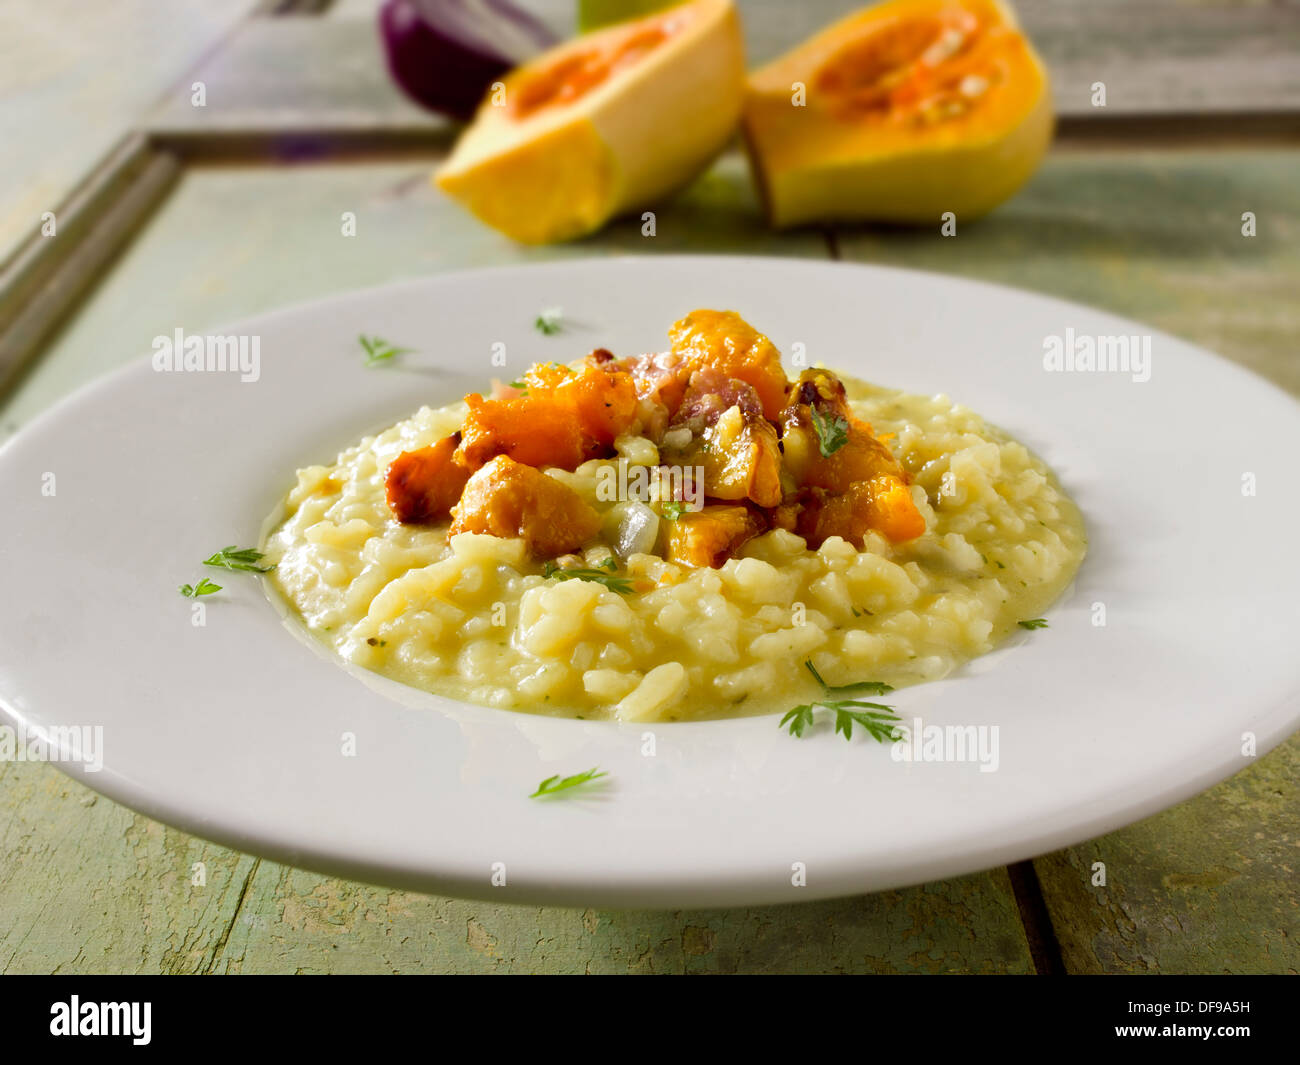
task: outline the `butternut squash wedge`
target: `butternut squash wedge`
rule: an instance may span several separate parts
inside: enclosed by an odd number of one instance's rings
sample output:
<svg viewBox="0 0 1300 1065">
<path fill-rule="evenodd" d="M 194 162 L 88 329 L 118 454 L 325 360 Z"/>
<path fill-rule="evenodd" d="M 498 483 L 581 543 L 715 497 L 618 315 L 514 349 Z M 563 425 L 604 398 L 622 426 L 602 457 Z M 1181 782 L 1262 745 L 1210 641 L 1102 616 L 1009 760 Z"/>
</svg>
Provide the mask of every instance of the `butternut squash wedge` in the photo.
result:
<svg viewBox="0 0 1300 1065">
<path fill-rule="evenodd" d="M 743 45 L 733 0 L 693 0 L 642 19 L 613 25 L 557 46 L 511 72 L 483 103 L 445 165 L 434 176 L 434 183 L 488 224 L 521 243 L 537 244 L 574 239 L 589 233 L 619 213 L 651 206 L 695 177 L 729 141 L 739 116 L 744 85 Z"/>
<path fill-rule="evenodd" d="M 967 220 L 987 212 L 1018 190 L 1037 168 L 1050 143 L 1054 122 L 1047 71 L 1007 5 L 997 0 L 890 0 L 842 19 L 749 77 L 742 122 L 751 165 L 771 222 L 778 227 L 818 221 L 859 220 L 938 224 L 945 211 Z"/>
</svg>

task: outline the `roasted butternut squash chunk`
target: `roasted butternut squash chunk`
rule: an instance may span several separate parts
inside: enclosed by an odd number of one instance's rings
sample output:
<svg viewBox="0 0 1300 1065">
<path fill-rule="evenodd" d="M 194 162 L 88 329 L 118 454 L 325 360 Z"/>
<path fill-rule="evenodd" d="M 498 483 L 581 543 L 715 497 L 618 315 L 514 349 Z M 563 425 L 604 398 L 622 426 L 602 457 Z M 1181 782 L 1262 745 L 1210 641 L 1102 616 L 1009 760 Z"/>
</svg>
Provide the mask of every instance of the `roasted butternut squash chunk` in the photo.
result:
<svg viewBox="0 0 1300 1065">
<path fill-rule="evenodd" d="M 855 416 L 848 406 L 843 384 L 833 373 L 817 369 L 803 371 L 791 394 L 791 404 L 780 413 L 781 439 L 786 469 L 797 485 L 820 488 L 837 493 L 845 492 L 851 484 L 888 474 L 906 482 L 906 474 L 888 447 L 874 435 L 870 425 Z"/>
<path fill-rule="evenodd" d="M 819 488 L 809 489 L 797 518 L 796 531 L 815 549 L 831 536 L 839 536 L 861 550 L 867 531 L 879 531 L 894 543 L 921 536 L 926 528 L 924 518 L 916 507 L 906 483 L 888 475 L 853 483 L 843 493 L 833 494 Z"/>
<path fill-rule="evenodd" d="M 709 367 L 749 384 L 754 388 L 762 404 L 763 415 L 775 422 L 785 404 L 789 383 L 780 362 L 780 354 L 768 338 L 758 332 L 733 311 L 695 310 L 674 324 L 669 333 L 672 351 L 684 358 L 692 370 Z"/>
<path fill-rule="evenodd" d="M 452 460 L 460 441 L 459 432 L 430 446 L 403 453 L 389 465 L 386 475 L 386 496 L 388 505 L 399 523 L 417 523 L 441 520 L 449 515 L 451 508 L 460 497 L 470 473 Z"/>
<path fill-rule="evenodd" d="M 632 426 L 637 418 L 638 398 L 632 376 L 619 369 L 588 364 L 578 371 L 554 364 L 533 366 L 524 377 L 525 394 L 499 399 L 485 399 L 476 393 L 465 397 L 469 408 L 457 461 L 473 471 L 499 453 L 534 467 L 556 466 L 571 470 L 588 459 L 603 454 L 618 435 Z"/>
<path fill-rule="evenodd" d="M 504 455 L 530 466 L 557 466 L 572 470 L 586 458 L 586 449 L 582 434 L 569 411 L 546 396 L 530 394 L 490 401 L 477 394 L 469 394 L 465 399 L 469 408 L 462 432 L 462 442 L 457 453 L 457 462 L 470 471 L 476 470 L 495 456 Z"/>
<path fill-rule="evenodd" d="M 738 551 L 746 541 L 764 531 L 765 523 L 761 516 L 749 507 L 730 505 L 706 505 L 700 511 L 684 513 L 674 522 L 669 523 L 667 546 L 667 561 L 695 567 L 719 566 Z"/>
<path fill-rule="evenodd" d="M 704 470 L 704 489 L 706 496 L 722 500 L 750 500 L 762 507 L 776 507 L 782 500 L 782 490 L 780 478 L 781 458 L 778 439 L 774 427 L 761 416 L 747 415 L 737 406 L 728 409 L 704 435 L 703 449 L 699 457 Z"/>
<path fill-rule="evenodd" d="M 548 558 L 575 551 L 597 535 L 601 524 L 600 516 L 572 489 L 537 469 L 502 455 L 491 460 L 469 478 L 459 502 L 452 510 L 454 520 L 449 531 L 450 536 L 467 531 L 505 538 L 522 538 L 533 555 Z"/>
<path fill-rule="evenodd" d="M 560 384 L 555 391 L 557 399 L 571 407 L 581 427 L 590 450 L 607 448 L 622 433 L 628 430 L 636 421 L 638 398 L 635 384 L 630 375 L 613 368 L 604 368 L 588 365 Z"/>
</svg>

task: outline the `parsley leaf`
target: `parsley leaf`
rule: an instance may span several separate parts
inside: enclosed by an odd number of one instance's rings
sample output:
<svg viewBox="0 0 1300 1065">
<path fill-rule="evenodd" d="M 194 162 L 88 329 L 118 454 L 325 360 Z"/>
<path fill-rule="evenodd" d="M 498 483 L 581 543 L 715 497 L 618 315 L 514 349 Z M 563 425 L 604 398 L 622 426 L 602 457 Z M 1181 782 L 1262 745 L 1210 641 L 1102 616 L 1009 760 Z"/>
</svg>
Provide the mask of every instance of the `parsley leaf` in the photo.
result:
<svg viewBox="0 0 1300 1065">
<path fill-rule="evenodd" d="M 852 727 L 855 722 L 860 725 L 878 742 L 890 742 L 894 739 L 893 728 L 894 724 L 901 720 L 890 707 L 881 704 L 857 700 L 844 700 L 821 704 L 835 712 L 835 734 L 842 733 L 847 741 L 852 738 Z"/>
<path fill-rule="evenodd" d="M 541 311 L 537 316 L 534 322 L 534 328 L 544 335 L 554 335 L 562 329 L 563 310 L 559 307 L 552 307 Z"/>
<path fill-rule="evenodd" d="M 1045 619 L 1037 618 L 1036 619 L 1022 620 L 1017 623 L 1022 629 L 1030 630 L 1042 629 L 1049 627 L 1048 623 Z"/>
<path fill-rule="evenodd" d="M 677 521 L 685 511 L 685 504 L 677 501 L 669 501 L 663 503 L 661 509 L 665 518 L 670 521 Z"/>
<path fill-rule="evenodd" d="M 535 792 L 528 797 L 535 798 L 546 797 L 577 788 L 603 777 L 609 774 L 594 768 L 566 777 L 561 777 L 557 774 L 542 781 Z"/>
<path fill-rule="evenodd" d="M 802 737 L 804 730 L 814 722 L 814 706 L 810 704 L 803 704 L 786 713 L 779 723 L 779 727 L 783 728 L 788 726 L 790 734 L 797 737 Z"/>
<path fill-rule="evenodd" d="M 811 410 L 813 425 L 818 437 L 820 454 L 824 457 L 829 457 L 845 445 L 848 441 L 849 422 L 837 414 L 825 415 L 814 406 Z"/>
<path fill-rule="evenodd" d="M 384 363 L 399 355 L 410 353 L 413 349 L 398 347 L 377 336 L 371 336 L 359 335 L 358 340 L 366 355 L 365 366 L 370 367 Z"/>
<path fill-rule="evenodd" d="M 275 566 L 260 566 L 256 564 L 265 556 L 253 548 L 239 549 L 232 545 L 222 549 L 203 561 L 204 565 L 235 571 L 262 573 L 270 572 Z"/>
<path fill-rule="evenodd" d="M 611 590 L 620 594 L 626 595 L 632 592 L 632 580 L 624 576 L 614 576 L 611 571 L 616 570 L 617 564 L 612 557 L 601 563 L 602 569 L 577 568 L 565 569 L 550 561 L 546 563 L 543 574 L 545 578 L 558 580 L 579 579 L 600 583 Z"/>
<path fill-rule="evenodd" d="M 811 703 L 798 706 L 784 715 L 777 727 L 788 728 L 791 735 L 801 738 L 806 728 L 815 723 L 816 709 L 830 710 L 835 716 L 834 732 L 851 741 L 854 723 L 860 726 L 880 743 L 891 742 L 894 738 L 894 724 L 901 720 L 890 707 L 883 704 L 850 698 L 840 699 L 824 698 Z M 884 694 L 894 690 L 890 685 L 874 681 L 868 681 L 838 686 L 827 685 L 810 660 L 805 660 L 805 666 L 821 686 L 826 696 L 854 694 Z"/>
<path fill-rule="evenodd" d="M 827 694 L 845 694 L 882 695 L 894 691 L 893 687 L 882 682 L 872 681 L 857 682 L 848 685 L 832 686 L 827 684 L 820 675 L 810 660 L 806 660 L 804 664 Z"/>
<path fill-rule="evenodd" d="M 188 598 L 193 598 L 214 593 L 222 590 L 222 586 L 216 584 L 207 578 L 203 578 L 197 585 L 184 584 L 179 587 L 179 593 Z"/>
</svg>

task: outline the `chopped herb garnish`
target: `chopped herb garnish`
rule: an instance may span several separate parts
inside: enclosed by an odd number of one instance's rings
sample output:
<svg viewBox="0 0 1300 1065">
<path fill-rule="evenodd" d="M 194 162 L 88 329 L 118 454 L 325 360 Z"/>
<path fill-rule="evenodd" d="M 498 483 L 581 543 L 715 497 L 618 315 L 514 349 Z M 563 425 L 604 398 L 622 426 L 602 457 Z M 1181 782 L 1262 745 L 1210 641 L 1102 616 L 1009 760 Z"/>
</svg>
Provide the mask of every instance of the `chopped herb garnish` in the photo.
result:
<svg viewBox="0 0 1300 1065">
<path fill-rule="evenodd" d="M 253 548 L 239 549 L 232 545 L 219 551 L 202 561 L 204 565 L 235 571 L 265 573 L 272 570 L 275 566 L 260 566 L 256 564 L 265 556 Z"/>
<path fill-rule="evenodd" d="M 1045 619 L 1037 618 L 1036 619 L 1022 620 L 1017 623 L 1022 628 L 1029 630 L 1043 629 L 1049 627 L 1048 623 Z"/>
<path fill-rule="evenodd" d="M 858 699 L 832 699 L 826 698 L 798 706 L 784 715 L 778 727 L 787 728 L 792 736 L 802 737 L 806 728 L 815 723 L 816 710 L 821 709 L 832 711 L 835 716 L 835 733 L 844 735 L 846 740 L 851 739 L 854 723 L 858 724 L 880 743 L 894 740 L 894 723 L 901 720 L 890 706 Z M 858 693 L 863 694 L 884 694 L 894 690 L 890 685 L 880 682 L 870 681 L 838 686 L 827 685 L 810 661 L 806 659 L 805 666 L 822 687 L 826 695 Z"/>
<path fill-rule="evenodd" d="M 578 579 L 601 583 L 614 592 L 626 595 L 632 592 L 632 580 L 624 576 L 615 576 L 611 571 L 616 570 L 617 564 L 611 556 L 600 564 L 603 569 L 569 568 L 561 568 L 553 562 L 547 562 L 542 575 L 548 579 L 554 578 L 559 580 Z"/>
<path fill-rule="evenodd" d="M 358 340 L 366 355 L 365 365 L 369 367 L 385 363 L 399 355 L 410 353 L 413 349 L 398 347 L 379 337 L 360 335 Z"/>
<path fill-rule="evenodd" d="M 810 660 L 805 660 L 805 666 L 821 686 L 827 694 L 842 694 L 883 695 L 894 691 L 893 687 L 885 683 L 874 681 L 858 682 L 846 685 L 832 686 L 826 683 L 815 668 Z"/>
<path fill-rule="evenodd" d="M 804 730 L 814 722 L 814 706 L 810 704 L 803 704 L 786 713 L 781 720 L 779 727 L 787 727 L 787 721 L 790 734 L 798 737 L 802 737 Z"/>
<path fill-rule="evenodd" d="M 180 594 L 189 598 L 193 598 L 214 593 L 222 590 L 222 586 L 216 584 L 207 578 L 203 578 L 197 585 L 184 584 L 179 587 Z"/>
<path fill-rule="evenodd" d="M 561 792 L 570 791 L 592 782 L 600 778 L 608 776 L 608 774 L 594 767 L 586 771 L 566 777 L 562 777 L 557 774 L 542 781 L 538 786 L 536 791 L 528 797 L 537 798 L 551 796 Z"/>
<path fill-rule="evenodd" d="M 541 310 L 534 322 L 534 327 L 544 335 L 553 335 L 562 329 L 563 310 L 558 307 Z"/>
<path fill-rule="evenodd" d="M 813 426 L 819 439 L 819 449 L 822 457 L 829 457 L 845 445 L 848 441 L 849 422 L 837 414 L 824 415 L 815 407 L 811 407 Z"/>
<path fill-rule="evenodd" d="M 668 520 L 673 521 L 677 521 L 685 511 L 685 504 L 677 501 L 669 501 L 662 504 L 662 508 L 663 516 Z"/>
</svg>

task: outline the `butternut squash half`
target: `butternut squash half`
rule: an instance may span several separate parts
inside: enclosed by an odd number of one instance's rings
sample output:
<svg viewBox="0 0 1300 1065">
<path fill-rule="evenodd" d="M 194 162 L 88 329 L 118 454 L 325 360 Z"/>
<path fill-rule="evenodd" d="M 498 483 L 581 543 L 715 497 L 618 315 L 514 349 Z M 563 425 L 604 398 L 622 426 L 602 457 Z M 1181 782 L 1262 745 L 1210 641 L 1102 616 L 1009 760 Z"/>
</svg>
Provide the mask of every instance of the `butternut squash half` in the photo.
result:
<svg viewBox="0 0 1300 1065">
<path fill-rule="evenodd" d="M 962 219 L 982 215 L 1013 194 L 1034 173 L 1050 143 L 1054 123 L 1047 72 L 1008 7 L 998 0 L 890 0 L 842 19 L 749 77 L 742 124 L 752 167 L 771 222 L 780 227 L 816 221 L 863 220 L 937 224 L 945 211 Z"/>
<path fill-rule="evenodd" d="M 708 165 L 732 136 L 741 110 L 745 72 L 740 26 L 732 0 L 693 0 L 642 19 L 621 23 L 568 41 L 515 69 L 490 93 L 444 166 L 434 176 L 435 183 L 485 222 L 519 242 L 534 244 L 574 239 L 591 232 L 619 213 L 646 207 L 690 181 Z"/>
</svg>

